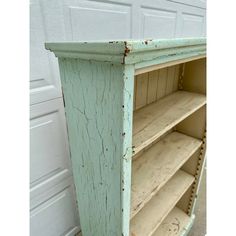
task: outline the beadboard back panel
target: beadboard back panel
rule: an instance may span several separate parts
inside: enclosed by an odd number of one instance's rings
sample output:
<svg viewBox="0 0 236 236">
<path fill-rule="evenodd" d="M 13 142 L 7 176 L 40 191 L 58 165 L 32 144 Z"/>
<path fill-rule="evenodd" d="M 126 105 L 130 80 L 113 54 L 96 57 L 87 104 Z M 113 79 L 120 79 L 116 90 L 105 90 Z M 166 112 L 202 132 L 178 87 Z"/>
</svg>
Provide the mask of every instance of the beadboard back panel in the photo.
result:
<svg viewBox="0 0 236 236">
<path fill-rule="evenodd" d="M 135 76 L 134 95 L 134 110 L 140 109 L 141 108 L 162 98 L 167 95 L 172 93 L 178 89 L 178 85 L 180 70 L 180 65 L 176 65 L 174 66 L 173 66 L 145 73 Z"/>
</svg>

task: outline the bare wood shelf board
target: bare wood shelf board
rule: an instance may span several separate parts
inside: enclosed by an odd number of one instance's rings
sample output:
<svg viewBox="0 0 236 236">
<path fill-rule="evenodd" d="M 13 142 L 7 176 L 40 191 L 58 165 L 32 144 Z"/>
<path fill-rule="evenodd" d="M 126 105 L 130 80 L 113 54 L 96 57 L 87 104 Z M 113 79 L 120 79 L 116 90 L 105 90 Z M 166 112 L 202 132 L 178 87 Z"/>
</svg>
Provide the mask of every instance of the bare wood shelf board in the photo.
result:
<svg viewBox="0 0 236 236">
<path fill-rule="evenodd" d="M 133 139 L 134 153 L 135 155 L 151 144 L 161 136 L 180 122 L 200 108 L 206 104 L 206 96 L 202 94 L 194 93 L 183 91 L 178 91 L 160 100 L 141 109 L 134 112 L 133 123 Z"/>
<path fill-rule="evenodd" d="M 191 221 L 191 217 L 190 217 L 184 212 L 178 208 L 176 207 L 174 207 L 174 208 L 163 221 L 162 223 L 155 232 L 152 236 L 179 236 L 186 231 L 186 227 Z"/>
<path fill-rule="evenodd" d="M 167 182 L 165 186 L 154 196 L 152 198 L 145 207 L 140 210 L 131 221 L 130 230 L 131 228 L 131 235 L 136 236 L 151 236 L 157 229 L 165 218 L 170 212 L 174 207 L 178 201 L 192 184 L 194 180 L 194 177 L 181 170 L 179 170 L 171 179 L 171 180 Z"/>
<path fill-rule="evenodd" d="M 161 188 L 180 168 L 200 147 L 202 143 L 200 140 L 191 137 L 177 132 L 173 132 L 160 141 L 154 145 L 135 160 L 133 161 L 132 170 L 132 175 L 131 194 L 132 198 L 131 205 L 131 218 L 141 210 L 147 203 Z"/>
</svg>

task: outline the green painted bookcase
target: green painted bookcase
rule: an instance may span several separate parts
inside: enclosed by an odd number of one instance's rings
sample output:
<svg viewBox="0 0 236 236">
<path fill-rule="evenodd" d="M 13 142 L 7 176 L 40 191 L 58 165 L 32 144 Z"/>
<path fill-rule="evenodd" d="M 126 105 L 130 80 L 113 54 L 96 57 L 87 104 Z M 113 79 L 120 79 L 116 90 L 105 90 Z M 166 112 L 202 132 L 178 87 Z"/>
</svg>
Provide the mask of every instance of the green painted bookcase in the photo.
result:
<svg viewBox="0 0 236 236">
<path fill-rule="evenodd" d="M 52 51 L 58 57 L 68 130 L 71 157 L 82 231 L 83 236 L 159 236 L 186 235 L 194 222 L 194 206 L 196 202 L 200 179 L 204 164 L 206 131 L 206 40 L 203 38 L 142 40 L 99 42 L 46 42 L 46 48 Z"/>
</svg>

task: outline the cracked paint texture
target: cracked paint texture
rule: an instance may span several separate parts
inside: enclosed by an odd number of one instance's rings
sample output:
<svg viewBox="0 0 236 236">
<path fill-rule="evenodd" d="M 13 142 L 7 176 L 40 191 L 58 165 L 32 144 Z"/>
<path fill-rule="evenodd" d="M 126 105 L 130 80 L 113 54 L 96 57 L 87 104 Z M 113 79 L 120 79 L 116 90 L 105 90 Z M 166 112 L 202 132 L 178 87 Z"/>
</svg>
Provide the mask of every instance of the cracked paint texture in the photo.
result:
<svg viewBox="0 0 236 236">
<path fill-rule="evenodd" d="M 60 72 L 64 97 L 70 147 L 74 178 L 75 182 L 82 231 L 84 236 L 129 236 L 130 190 L 131 166 L 132 150 L 132 128 L 133 92 L 134 66 L 114 65 L 110 63 L 94 62 L 77 59 L 63 58 L 59 58 Z"/>
</svg>

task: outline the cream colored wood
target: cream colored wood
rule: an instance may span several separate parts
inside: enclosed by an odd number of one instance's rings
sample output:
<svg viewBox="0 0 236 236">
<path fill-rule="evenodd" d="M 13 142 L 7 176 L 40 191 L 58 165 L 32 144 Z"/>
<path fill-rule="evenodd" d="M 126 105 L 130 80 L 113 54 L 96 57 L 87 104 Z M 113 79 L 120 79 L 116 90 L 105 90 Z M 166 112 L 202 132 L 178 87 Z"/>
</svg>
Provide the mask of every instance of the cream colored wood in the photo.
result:
<svg viewBox="0 0 236 236">
<path fill-rule="evenodd" d="M 174 80 L 173 85 L 173 92 L 177 91 L 178 89 L 179 79 L 180 69 L 180 65 L 176 65 L 175 68 Z"/>
<path fill-rule="evenodd" d="M 168 215 L 152 236 L 180 236 L 185 230 L 186 226 L 190 223 L 191 219 L 187 214 L 178 208 L 176 207 L 174 207 L 174 208 Z"/>
<path fill-rule="evenodd" d="M 147 73 L 136 76 L 135 75 L 134 94 L 134 110 L 136 110 L 141 108 L 149 104 L 158 100 L 163 97 L 168 95 L 178 90 L 179 70 L 180 69 L 179 65 L 175 65 L 175 66 L 170 67 L 159 70 L 152 71 Z"/>
<path fill-rule="evenodd" d="M 174 207 L 175 205 L 187 189 L 190 187 L 194 180 L 194 177 L 190 175 L 183 171 L 179 170 L 167 183 L 148 203 L 131 221 L 131 226 L 130 224 L 131 232 L 131 236 L 151 236 L 157 229 L 165 218 Z"/>
<path fill-rule="evenodd" d="M 178 132 L 184 133 L 193 137 L 201 139 L 203 138 L 206 127 L 206 106 L 203 106 L 203 107 L 185 119 L 176 126 L 176 130 L 180 131 Z"/>
<path fill-rule="evenodd" d="M 171 66 L 173 67 L 168 67 L 167 78 L 166 84 L 165 95 L 168 95 L 173 92 L 174 83 L 175 77 L 175 66 Z"/>
<path fill-rule="evenodd" d="M 206 100 L 205 96 L 200 94 L 191 93 L 183 91 L 178 91 L 160 100 L 141 109 L 134 112 L 133 125 L 133 140 L 134 152 L 137 153 L 152 143 L 162 135 L 172 128 L 181 121 L 203 106 L 205 104 Z"/>
<path fill-rule="evenodd" d="M 199 55 L 201 56 L 196 56 L 189 58 L 178 60 L 173 61 L 165 63 L 155 65 L 142 68 L 138 69 L 135 70 L 135 75 L 137 75 L 149 72 L 151 71 L 160 69 L 175 65 L 181 64 L 187 62 L 199 59 L 204 58 L 207 56 L 205 55 Z"/>
<path fill-rule="evenodd" d="M 147 104 L 149 104 L 156 101 L 157 91 L 158 79 L 159 71 L 155 70 L 157 71 L 153 71 L 149 73 L 148 85 L 148 89 Z"/>
<path fill-rule="evenodd" d="M 176 126 L 176 130 L 187 135 L 200 139 L 204 139 L 203 138 L 205 132 L 206 116 L 206 106 L 204 106 L 181 122 Z M 195 176 L 198 170 L 196 169 L 200 168 L 199 165 L 199 159 L 201 151 L 202 150 L 198 150 L 182 167 L 181 169 L 185 171 L 190 174 L 194 175 Z M 190 190 L 183 196 L 181 200 L 178 204 L 178 207 L 187 212 L 190 201 L 192 194 L 192 190 Z M 203 161 L 202 159 L 201 162 Z"/>
<path fill-rule="evenodd" d="M 137 75 L 136 97 L 136 104 L 135 108 L 138 109 L 146 105 L 147 104 L 148 84 L 148 74 Z"/>
<path fill-rule="evenodd" d="M 189 206 L 192 193 L 192 189 L 193 185 L 192 184 L 191 188 L 188 189 L 184 194 L 176 205 L 176 206 L 187 214 L 188 212 L 188 206 Z"/>
<path fill-rule="evenodd" d="M 168 72 L 167 68 L 162 68 L 164 69 L 159 70 L 158 88 L 157 93 L 157 100 L 165 96 L 166 92 L 167 76 L 167 72 Z"/>
<path fill-rule="evenodd" d="M 186 162 L 181 168 L 183 170 L 188 173 L 192 175 L 195 175 L 198 163 L 198 158 L 200 154 L 200 149 L 196 151 Z"/>
<path fill-rule="evenodd" d="M 175 131 L 175 127 L 173 127 L 173 128 L 169 130 L 165 133 L 159 137 L 153 142 L 145 148 L 141 150 L 141 151 L 136 154 L 133 154 L 132 159 L 133 161 L 139 157 L 140 156 L 147 151 L 147 149 L 151 147 L 161 140 L 161 139 L 166 138 L 164 137 L 171 133 Z"/>
<path fill-rule="evenodd" d="M 132 170 L 131 201 L 131 218 L 141 210 L 147 203 L 176 172 L 201 146 L 201 141 L 197 139 L 193 138 L 177 132 L 173 132 L 161 140 L 146 151 L 138 158 L 133 162 Z"/>
<path fill-rule="evenodd" d="M 183 82 L 183 89 L 187 91 L 201 93 L 206 94 L 206 58 L 198 60 L 197 60 L 186 63 L 185 66 Z"/>
</svg>

